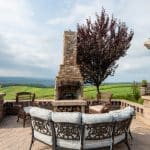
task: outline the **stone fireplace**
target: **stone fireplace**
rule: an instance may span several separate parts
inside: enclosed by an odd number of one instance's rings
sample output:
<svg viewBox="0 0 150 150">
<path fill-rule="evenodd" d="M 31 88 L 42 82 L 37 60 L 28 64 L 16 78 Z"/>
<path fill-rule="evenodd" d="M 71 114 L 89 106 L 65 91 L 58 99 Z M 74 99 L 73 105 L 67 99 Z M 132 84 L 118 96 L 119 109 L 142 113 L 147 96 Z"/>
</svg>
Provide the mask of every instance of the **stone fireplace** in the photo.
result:
<svg viewBox="0 0 150 150">
<path fill-rule="evenodd" d="M 63 64 L 60 65 L 60 69 L 57 76 L 56 75 L 55 88 L 55 99 L 58 100 L 77 99 L 82 99 L 83 93 L 83 79 L 80 72 L 79 67 L 76 62 L 77 50 L 77 37 L 76 32 L 69 31 L 65 31 L 64 34 L 64 40 L 63 59 Z"/>
</svg>

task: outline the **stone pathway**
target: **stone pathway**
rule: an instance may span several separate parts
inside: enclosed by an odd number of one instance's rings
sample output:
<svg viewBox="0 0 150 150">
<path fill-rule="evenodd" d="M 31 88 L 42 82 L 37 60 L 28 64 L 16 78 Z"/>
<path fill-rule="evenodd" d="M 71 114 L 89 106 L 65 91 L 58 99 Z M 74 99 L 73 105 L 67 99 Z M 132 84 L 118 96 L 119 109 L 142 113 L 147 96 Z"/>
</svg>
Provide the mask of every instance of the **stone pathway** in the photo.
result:
<svg viewBox="0 0 150 150">
<path fill-rule="evenodd" d="M 22 122 L 21 120 L 18 124 L 16 121 L 17 120 L 16 116 L 7 116 L 9 117 L 5 117 L 5 118 L 0 124 L 0 150 L 28 150 L 29 148 L 31 137 L 31 129 L 28 121 L 25 128 L 22 127 Z M 132 143 L 132 145 L 130 141 L 131 149 L 132 150 L 150 150 L 150 127 L 144 124 L 138 119 L 134 119 L 131 126 L 131 129 L 133 136 L 134 139 Z M 32 150 L 45 150 L 52 149 L 48 147 L 48 146 L 36 141 L 33 146 Z M 127 150 L 125 144 L 119 144 L 119 145 L 115 147 L 115 150 Z"/>
</svg>

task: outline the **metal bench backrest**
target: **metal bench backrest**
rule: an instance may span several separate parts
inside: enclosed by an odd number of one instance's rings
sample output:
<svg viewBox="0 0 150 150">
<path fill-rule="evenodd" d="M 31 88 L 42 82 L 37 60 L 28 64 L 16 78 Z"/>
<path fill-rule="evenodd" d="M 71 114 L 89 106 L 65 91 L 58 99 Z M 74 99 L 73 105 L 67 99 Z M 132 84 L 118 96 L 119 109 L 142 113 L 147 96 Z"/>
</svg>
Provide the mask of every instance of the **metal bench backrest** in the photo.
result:
<svg viewBox="0 0 150 150">
<path fill-rule="evenodd" d="M 126 137 L 125 137 L 127 140 L 127 135 L 130 131 L 130 125 L 132 120 L 132 116 L 129 118 L 125 119 L 121 121 L 116 121 L 115 124 L 113 132 L 113 137 L 116 138 L 114 137 L 119 136 L 125 134 Z"/>
<path fill-rule="evenodd" d="M 77 142 L 78 141 L 79 143 L 84 140 L 81 140 L 82 136 L 81 137 L 82 133 L 81 135 L 82 131 L 82 126 L 83 125 L 79 124 L 64 122 L 53 122 L 52 125 L 53 123 L 52 127 L 53 137 L 54 140 L 53 141 L 55 149 L 62 149 L 66 147 L 58 146 L 57 142 L 59 141 L 57 140 L 62 140 L 67 142 L 72 141 L 73 143 L 73 141 Z M 73 148 L 66 148 L 69 150 L 73 150 Z"/>
<path fill-rule="evenodd" d="M 85 139 L 83 140 L 102 140 L 107 139 L 112 137 L 112 133 L 114 125 L 114 123 L 112 122 L 108 123 L 110 122 L 105 123 L 106 122 L 102 123 L 88 124 L 86 124 L 84 126 L 84 135 L 85 133 L 84 137 Z"/>
</svg>

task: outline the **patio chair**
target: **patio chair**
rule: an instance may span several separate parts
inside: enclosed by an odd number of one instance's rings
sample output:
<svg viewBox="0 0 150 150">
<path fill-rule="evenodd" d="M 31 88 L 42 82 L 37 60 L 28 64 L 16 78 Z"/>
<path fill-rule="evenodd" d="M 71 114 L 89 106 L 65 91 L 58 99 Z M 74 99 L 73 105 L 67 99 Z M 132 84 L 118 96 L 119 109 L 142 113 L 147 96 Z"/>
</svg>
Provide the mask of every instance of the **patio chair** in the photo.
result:
<svg viewBox="0 0 150 150">
<path fill-rule="evenodd" d="M 32 107 L 35 99 L 35 94 L 30 92 L 18 92 L 20 93 L 16 93 L 16 105 L 18 105 L 19 109 L 17 117 L 17 123 L 21 117 L 22 120 L 23 118 L 23 127 L 25 127 L 25 125 L 26 119 L 30 117 L 29 112 L 31 108 L 31 105 Z"/>
<path fill-rule="evenodd" d="M 31 150 L 33 144 L 35 140 L 39 141 L 51 147 L 53 142 L 52 136 L 51 123 L 51 111 L 46 109 L 36 107 L 32 107 L 30 110 L 31 122 L 32 131 L 32 135 L 30 147 L 29 149 Z"/>
</svg>

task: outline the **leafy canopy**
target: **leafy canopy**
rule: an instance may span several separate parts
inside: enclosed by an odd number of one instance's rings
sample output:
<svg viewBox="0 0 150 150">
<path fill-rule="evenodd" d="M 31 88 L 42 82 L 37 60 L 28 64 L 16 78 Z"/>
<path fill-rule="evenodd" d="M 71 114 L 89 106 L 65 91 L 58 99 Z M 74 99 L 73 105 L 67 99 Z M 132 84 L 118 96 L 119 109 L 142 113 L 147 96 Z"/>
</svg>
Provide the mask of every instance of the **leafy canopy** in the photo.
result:
<svg viewBox="0 0 150 150">
<path fill-rule="evenodd" d="M 112 16 L 111 18 L 105 11 L 105 9 L 102 9 L 102 11 L 100 15 L 96 14 L 96 18 L 95 22 L 92 22 L 91 19 L 87 19 L 85 24 L 79 25 L 78 23 L 77 28 L 77 62 L 80 68 L 81 73 L 84 79 L 84 83 L 89 83 L 95 85 L 97 88 L 98 93 L 99 91 L 99 85 L 110 75 L 114 75 L 115 69 L 116 69 L 118 65 L 116 62 L 119 58 L 125 56 L 126 53 L 130 45 L 133 35 L 133 31 L 128 32 L 128 28 L 124 22 L 117 21 L 117 19 Z"/>
</svg>

